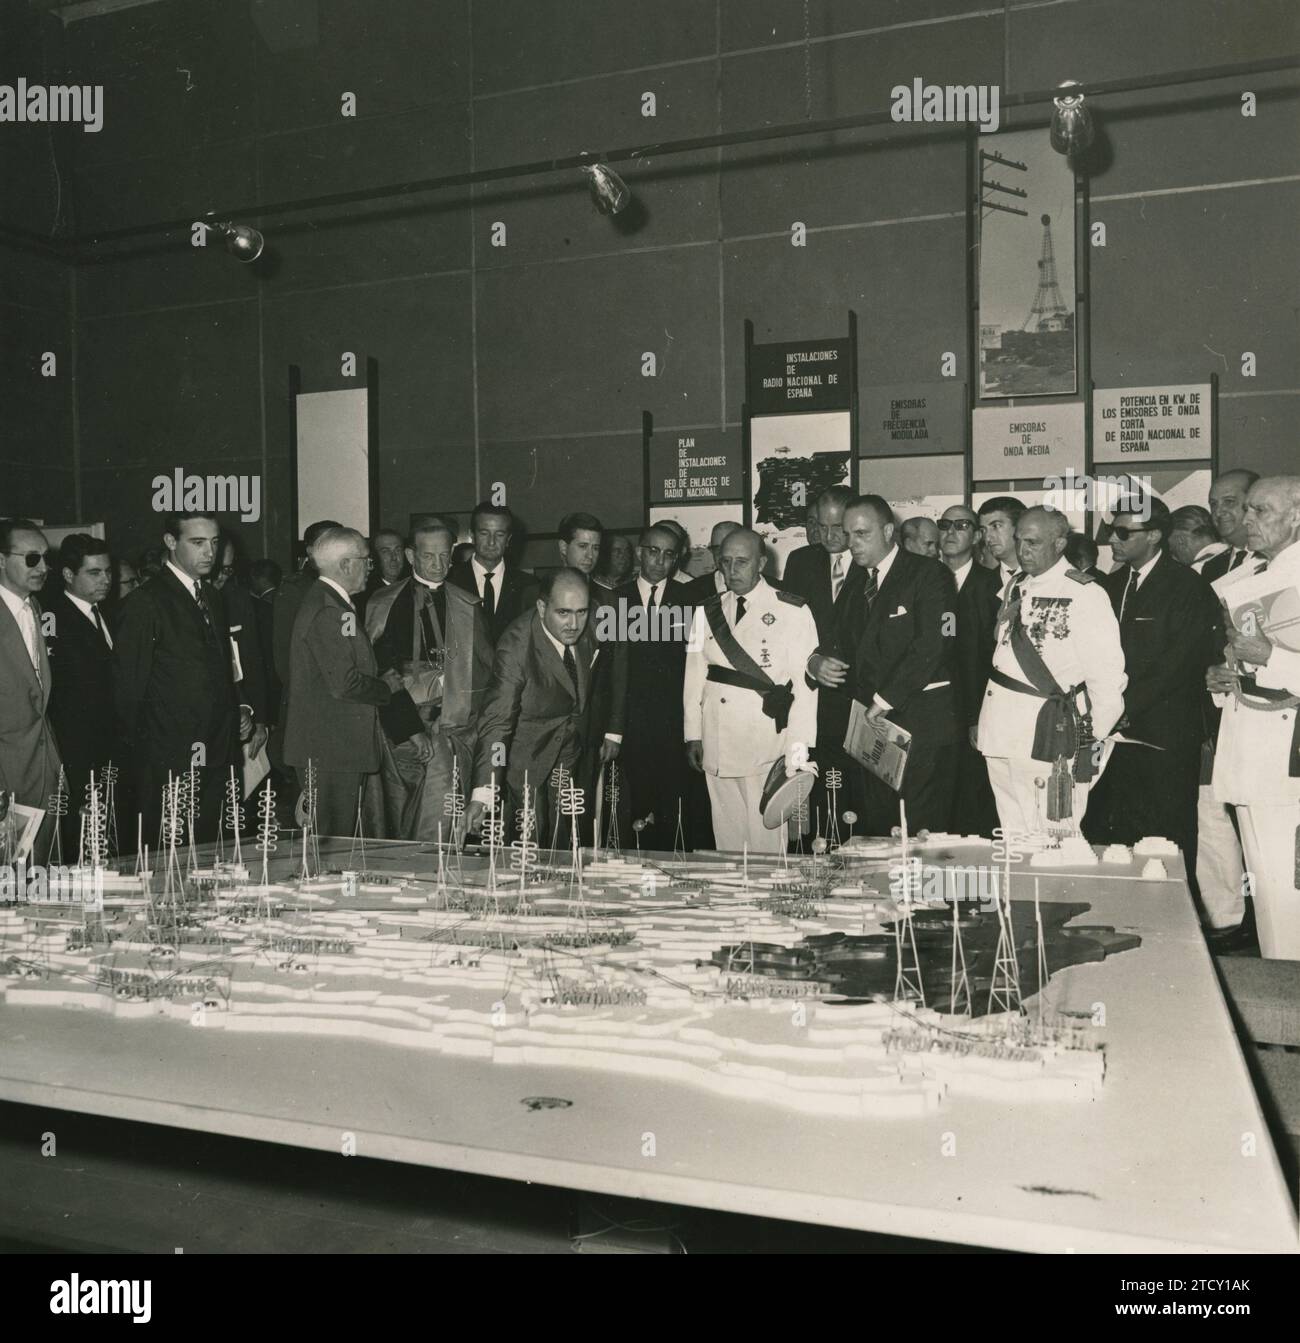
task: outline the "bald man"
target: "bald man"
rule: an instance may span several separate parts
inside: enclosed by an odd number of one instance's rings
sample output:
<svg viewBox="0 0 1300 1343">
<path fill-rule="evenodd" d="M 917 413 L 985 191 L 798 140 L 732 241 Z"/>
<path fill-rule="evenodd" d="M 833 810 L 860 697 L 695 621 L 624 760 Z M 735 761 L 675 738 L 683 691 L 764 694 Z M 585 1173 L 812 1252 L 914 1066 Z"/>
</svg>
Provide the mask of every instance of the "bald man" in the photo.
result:
<svg viewBox="0 0 1300 1343">
<path fill-rule="evenodd" d="M 1258 559 L 1225 576 L 1215 587 L 1232 615 L 1225 661 L 1207 672 L 1207 684 L 1222 709 L 1213 779 L 1216 798 L 1235 807 L 1253 895 L 1260 950 L 1263 957 L 1300 960 L 1300 892 L 1296 888 L 1296 826 L 1300 793 L 1300 656 L 1295 635 L 1295 614 L 1300 605 L 1300 476 L 1259 479 L 1250 489 L 1245 516 L 1245 542 Z"/>
<path fill-rule="evenodd" d="M 1070 529 L 1066 515 L 1047 507 L 1025 509 L 1015 524 L 1015 546 L 1019 569 L 1012 574 L 1001 597 L 992 667 L 979 722 L 977 745 L 986 760 L 1002 828 L 1009 832 L 1079 834 L 1090 790 L 1109 757 L 1108 738 L 1122 714 L 1126 678 L 1119 626 L 1105 589 L 1095 579 L 1070 568 L 1064 554 Z"/>
<path fill-rule="evenodd" d="M 538 843 L 549 847 L 554 836 L 558 802 L 555 771 L 560 766 L 571 776 L 578 774 L 591 716 L 594 667 L 599 658 L 613 657 L 611 648 L 597 644 L 589 618 L 592 604 L 587 577 L 575 569 L 563 568 L 546 575 L 533 610 L 519 615 L 506 629 L 496 647 L 492 679 L 478 725 L 473 774 L 473 792 L 466 818 L 468 832 L 480 830 L 487 813 L 492 783 L 500 788 L 498 807 L 503 807 L 509 833 L 527 793 L 535 800 Z M 594 815 L 595 799 L 587 790 L 584 815 Z"/>
<path fill-rule="evenodd" d="M 903 548 L 915 554 L 930 558 L 938 558 L 940 534 L 935 522 L 922 516 L 915 516 L 904 521 L 900 527 Z"/>
<path fill-rule="evenodd" d="M 1214 527 L 1225 548 L 1223 552 L 1208 559 L 1201 571 L 1207 581 L 1213 582 L 1255 557 L 1249 546 L 1246 523 L 1247 502 L 1250 490 L 1259 479 L 1258 473 L 1240 468 L 1224 472 L 1213 481 L 1209 493 L 1209 507 Z"/>
<path fill-rule="evenodd" d="M 683 702 L 687 758 L 691 768 L 704 773 L 709 794 L 716 845 L 723 851 L 784 852 L 787 828 L 765 829 L 759 809 L 765 780 L 774 762 L 784 758 L 787 775 L 809 767 L 817 730 L 817 692 L 804 676 L 807 663 L 817 647 L 816 624 L 803 598 L 771 587 L 762 577 L 763 542 L 755 532 L 741 527 L 722 542 L 720 559 L 728 591 L 711 598 L 696 611 L 687 653 Z"/>
</svg>

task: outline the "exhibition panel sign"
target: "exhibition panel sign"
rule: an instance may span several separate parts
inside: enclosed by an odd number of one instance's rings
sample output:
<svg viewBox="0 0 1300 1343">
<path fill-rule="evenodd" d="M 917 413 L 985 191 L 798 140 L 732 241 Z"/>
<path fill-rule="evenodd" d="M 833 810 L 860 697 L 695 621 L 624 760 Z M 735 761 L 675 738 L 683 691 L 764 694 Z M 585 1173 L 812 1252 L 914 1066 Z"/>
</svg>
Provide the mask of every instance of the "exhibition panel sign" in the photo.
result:
<svg viewBox="0 0 1300 1343">
<path fill-rule="evenodd" d="M 965 384 L 951 381 L 883 385 L 863 388 L 860 455 L 864 457 L 928 456 L 965 453 Z"/>
<path fill-rule="evenodd" d="M 854 343 L 850 337 L 825 340 L 754 345 L 749 349 L 749 413 L 754 416 L 849 409 L 852 403 L 852 364 Z"/>
<path fill-rule="evenodd" d="M 1100 388 L 1093 391 L 1093 462 L 1121 462 L 1128 466 L 1136 462 L 1210 460 L 1213 448 L 1213 389 L 1211 383 L 1131 388 Z"/>
<path fill-rule="evenodd" d="M 1069 468 L 1081 476 L 1085 469 L 1085 406 L 1079 401 L 1061 403 L 979 408 L 972 413 L 973 479 L 980 480 L 1041 478 L 1050 475 L 1061 475 Z"/>
<path fill-rule="evenodd" d="M 658 432 L 649 440 L 649 503 L 653 506 L 663 504 L 690 504 L 742 499 L 744 491 L 741 444 L 738 437 L 720 429 Z"/>
</svg>

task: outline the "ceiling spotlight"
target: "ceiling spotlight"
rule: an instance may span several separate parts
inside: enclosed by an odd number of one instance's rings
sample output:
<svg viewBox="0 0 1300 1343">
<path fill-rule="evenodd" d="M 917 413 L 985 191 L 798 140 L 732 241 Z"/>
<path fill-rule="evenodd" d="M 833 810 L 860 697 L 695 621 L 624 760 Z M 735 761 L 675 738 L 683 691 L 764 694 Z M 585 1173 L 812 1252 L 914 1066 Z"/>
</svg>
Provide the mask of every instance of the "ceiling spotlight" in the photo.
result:
<svg viewBox="0 0 1300 1343">
<path fill-rule="evenodd" d="M 227 222 L 204 221 L 206 229 L 222 238 L 226 251 L 240 261 L 246 263 L 254 261 L 261 255 L 265 245 L 265 239 L 261 232 L 251 227 Z"/>
<path fill-rule="evenodd" d="M 603 214 L 619 214 L 627 207 L 631 200 L 631 194 L 627 186 L 619 176 L 606 166 L 600 163 L 593 165 L 583 165 L 581 170 L 588 175 L 592 199 L 598 211 Z"/>
<path fill-rule="evenodd" d="M 1060 154 L 1074 156 L 1081 154 L 1092 144 L 1095 134 L 1094 124 L 1083 93 L 1063 92 L 1055 96 L 1050 135 L 1051 147 Z M 1082 87 L 1075 81 L 1065 81 L 1057 87 L 1061 90 L 1073 90 Z"/>
</svg>

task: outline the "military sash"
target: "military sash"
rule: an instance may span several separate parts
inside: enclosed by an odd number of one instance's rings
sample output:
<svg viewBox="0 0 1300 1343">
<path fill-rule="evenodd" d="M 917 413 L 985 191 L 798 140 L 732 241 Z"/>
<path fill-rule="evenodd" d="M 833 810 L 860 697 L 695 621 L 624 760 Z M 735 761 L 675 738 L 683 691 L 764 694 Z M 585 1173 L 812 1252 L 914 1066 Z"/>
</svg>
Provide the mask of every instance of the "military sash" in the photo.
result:
<svg viewBox="0 0 1300 1343">
<path fill-rule="evenodd" d="M 1020 622 L 1018 609 L 1013 616 L 1009 632 L 1012 651 L 1029 684 L 1019 682 L 996 668 L 992 669 L 990 679 L 1007 689 L 1036 696 L 1044 700 L 1037 715 L 1031 759 L 1052 762 L 1047 801 L 1047 820 L 1061 820 L 1072 816 L 1072 792 L 1074 783 L 1092 780 L 1096 771 L 1092 751 L 1093 743 L 1089 711 L 1079 712 L 1076 701 L 1078 693 L 1087 689 L 1082 683 L 1067 690 L 1060 687 Z"/>
<path fill-rule="evenodd" d="M 794 697 L 792 680 L 782 686 L 778 686 L 738 642 L 722 611 L 721 594 L 716 594 L 706 600 L 703 608 L 712 633 L 721 650 L 732 666 L 709 664 L 706 679 L 754 691 L 761 696 L 763 713 L 774 720 L 776 731 L 781 734 L 786 728 Z"/>
</svg>

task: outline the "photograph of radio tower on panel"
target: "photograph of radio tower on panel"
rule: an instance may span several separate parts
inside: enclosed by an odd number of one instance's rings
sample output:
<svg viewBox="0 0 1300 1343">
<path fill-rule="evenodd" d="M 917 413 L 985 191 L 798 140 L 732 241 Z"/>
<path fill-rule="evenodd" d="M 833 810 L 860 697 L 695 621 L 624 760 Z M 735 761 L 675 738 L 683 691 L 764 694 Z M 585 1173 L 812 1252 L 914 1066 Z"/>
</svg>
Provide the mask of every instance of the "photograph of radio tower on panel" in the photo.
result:
<svg viewBox="0 0 1300 1343">
<path fill-rule="evenodd" d="M 986 398 L 1073 394 L 1077 388 L 1075 317 L 1075 243 L 1074 174 L 1067 158 L 1052 150 L 1048 138 L 1038 129 L 981 138 L 977 147 L 980 190 L 979 310 L 980 336 L 980 396 Z"/>
</svg>

